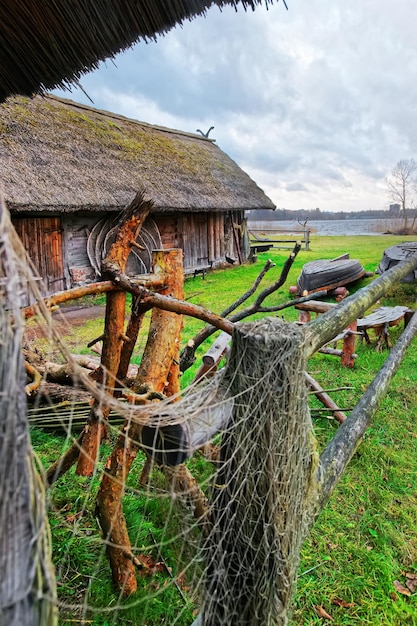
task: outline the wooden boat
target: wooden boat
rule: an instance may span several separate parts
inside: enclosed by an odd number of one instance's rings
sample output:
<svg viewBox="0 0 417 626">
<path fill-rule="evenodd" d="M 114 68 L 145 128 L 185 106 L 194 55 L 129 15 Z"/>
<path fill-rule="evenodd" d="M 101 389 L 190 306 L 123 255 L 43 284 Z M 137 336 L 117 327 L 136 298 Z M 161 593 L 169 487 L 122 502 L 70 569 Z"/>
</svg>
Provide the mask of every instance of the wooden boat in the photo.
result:
<svg viewBox="0 0 417 626">
<path fill-rule="evenodd" d="M 330 260 L 318 260 L 309 262 L 304 265 L 301 273 L 297 281 L 297 291 L 299 294 L 312 293 L 323 290 L 330 291 L 339 287 L 342 287 L 359 279 L 366 275 L 365 269 L 358 260 L 349 258 L 349 253 Z"/>
<path fill-rule="evenodd" d="M 381 274 L 400 262 L 405 260 L 414 255 L 417 254 L 417 242 L 403 242 L 403 243 L 392 246 L 388 248 L 384 251 L 383 256 L 376 271 L 377 274 Z M 408 283 L 414 282 L 417 278 L 417 270 L 407 275 L 402 281 Z"/>
</svg>

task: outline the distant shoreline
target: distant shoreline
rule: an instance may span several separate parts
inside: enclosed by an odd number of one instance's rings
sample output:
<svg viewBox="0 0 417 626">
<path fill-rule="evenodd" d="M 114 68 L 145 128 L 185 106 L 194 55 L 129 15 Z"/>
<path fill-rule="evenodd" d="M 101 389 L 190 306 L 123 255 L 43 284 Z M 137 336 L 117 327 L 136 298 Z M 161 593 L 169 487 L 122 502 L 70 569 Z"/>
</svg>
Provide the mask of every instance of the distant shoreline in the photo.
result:
<svg viewBox="0 0 417 626">
<path fill-rule="evenodd" d="M 395 234 L 396 231 L 400 230 L 403 223 L 402 219 L 384 218 L 374 218 L 370 219 L 359 217 L 359 218 L 311 220 L 307 221 L 305 228 L 310 229 L 311 235 L 338 236 L 344 235 L 348 236 L 367 235 L 379 236 L 385 234 Z M 304 232 L 303 224 L 294 219 L 290 220 L 251 220 L 248 218 L 248 230 L 268 230 L 275 229 L 291 233 Z"/>
</svg>

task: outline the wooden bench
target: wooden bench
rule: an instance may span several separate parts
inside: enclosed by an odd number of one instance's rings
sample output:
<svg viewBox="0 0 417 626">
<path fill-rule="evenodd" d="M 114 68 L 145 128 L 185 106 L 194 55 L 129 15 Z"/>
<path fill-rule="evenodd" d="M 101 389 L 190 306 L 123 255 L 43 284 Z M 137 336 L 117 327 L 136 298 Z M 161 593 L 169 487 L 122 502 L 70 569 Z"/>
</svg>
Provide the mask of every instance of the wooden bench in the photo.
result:
<svg viewBox="0 0 417 626">
<path fill-rule="evenodd" d="M 357 327 L 369 345 L 371 342 L 367 330 L 373 329 L 378 338 L 375 347 L 376 350 L 381 351 L 384 341 L 387 348 L 391 348 L 389 337 L 389 327 L 396 326 L 403 320 L 405 326 L 414 311 L 405 306 L 396 306 L 394 307 L 385 306 L 377 308 L 370 314 L 357 320 Z"/>
<path fill-rule="evenodd" d="M 205 278 L 205 276 L 208 271 L 212 270 L 213 261 L 209 261 L 205 264 L 199 265 L 191 267 L 185 267 L 184 270 L 184 276 L 192 276 L 195 278 L 197 275 L 202 274 L 203 281 Z"/>
<path fill-rule="evenodd" d="M 287 249 L 292 247 L 299 241 L 304 244 L 305 250 L 309 250 L 310 238 L 310 229 L 308 228 L 299 231 L 295 230 L 290 231 L 273 227 L 272 229 L 250 229 L 249 231 L 251 248 L 260 245 L 270 245 L 270 247 L 278 249 Z M 267 251 L 258 249 L 259 252 Z"/>
</svg>

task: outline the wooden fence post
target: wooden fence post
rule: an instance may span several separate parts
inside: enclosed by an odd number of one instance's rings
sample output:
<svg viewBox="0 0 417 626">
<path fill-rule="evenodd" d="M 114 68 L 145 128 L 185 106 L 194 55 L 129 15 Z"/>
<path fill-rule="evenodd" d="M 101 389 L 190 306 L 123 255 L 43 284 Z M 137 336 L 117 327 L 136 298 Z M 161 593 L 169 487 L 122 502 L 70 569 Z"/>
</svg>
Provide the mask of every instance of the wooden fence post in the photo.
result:
<svg viewBox="0 0 417 626">
<path fill-rule="evenodd" d="M 227 383 L 231 396 L 236 398 L 231 420 L 222 438 L 219 470 L 215 477 L 214 493 L 211 503 L 211 533 L 205 545 L 205 555 L 207 560 L 206 593 L 202 610 L 202 623 L 206 626 L 229 624 L 236 626 L 282 626 L 288 623 L 288 613 L 291 602 L 305 523 L 305 513 L 315 492 L 313 479 L 318 461 L 313 441 L 311 420 L 308 409 L 305 375 L 306 360 L 304 344 L 304 328 L 287 324 L 276 318 L 267 318 L 251 324 L 238 325 L 233 335 L 232 348 L 227 369 Z"/>
<path fill-rule="evenodd" d="M 304 232 L 305 246 L 305 250 L 307 251 L 309 250 L 310 242 L 310 232 L 311 232 L 309 228 L 306 228 Z"/>
</svg>

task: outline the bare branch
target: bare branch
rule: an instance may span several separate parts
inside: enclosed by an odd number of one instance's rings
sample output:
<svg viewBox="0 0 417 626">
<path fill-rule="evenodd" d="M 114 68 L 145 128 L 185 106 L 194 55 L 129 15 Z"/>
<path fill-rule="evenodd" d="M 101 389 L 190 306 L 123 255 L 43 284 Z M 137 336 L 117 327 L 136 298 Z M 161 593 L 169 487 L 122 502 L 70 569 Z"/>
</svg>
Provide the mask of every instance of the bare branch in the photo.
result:
<svg viewBox="0 0 417 626">
<path fill-rule="evenodd" d="M 262 310 L 261 306 L 266 297 L 279 289 L 285 282 L 288 276 L 289 271 L 297 255 L 301 248 L 301 244 L 297 242 L 293 250 L 286 261 L 277 280 L 261 292 L 254 303 L 241 311 L 230 316 L 228 320 L 234 323 L 250 316 L 258 312 L 268 312 L 280 310 L 286 306 L 277 305 L 279 308 L 275 307 Z M 198 347 L 217 330 L 213 325 L 204 328 L 200 331 L 195 336 L 184 349 L 181 354 L 180 367 L 182 372 L 186 371 L 195 361 L 195 353 Z M 258 286 L 264 274 L 265 266 L 253 285 Z M 292 300 L 287 306 L 291 306 L 292 303 L 298 303 Z"/>
<path fill-rule="evenodd" d="M 228 307 L 220 313 L 221 317 L 226 317 L 247 300 L 255 292 L 259 285 L 262 280 L 271 267 L 275 267 L 275 263 L 270 260 L 268 260 L 257 277 L 249 290 L 247 291 Z"/>
<path fill-rule="evenodd" d="M 234 326 L 232 322 L 200 306 L 174 298 L 154 293 L 147 289 L 134 283 L 126 274 L 122 273 L 115 267 L 111 268 L 110 265 L 107 269 L 108 275 L 112 275 L 114 283 L 121 289 L 140 297 L 141 305 L 143 308 L 150 309 L 156 307 L 166 311 L 170 311 L 182 315 L 187 315 L 207 322 L 220 329 L 232 334 Z"/>
</svg>

